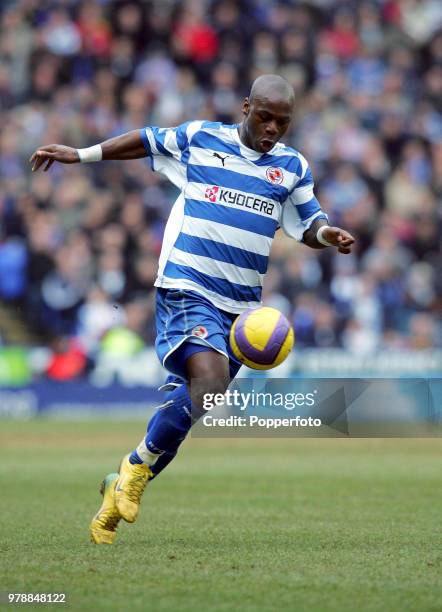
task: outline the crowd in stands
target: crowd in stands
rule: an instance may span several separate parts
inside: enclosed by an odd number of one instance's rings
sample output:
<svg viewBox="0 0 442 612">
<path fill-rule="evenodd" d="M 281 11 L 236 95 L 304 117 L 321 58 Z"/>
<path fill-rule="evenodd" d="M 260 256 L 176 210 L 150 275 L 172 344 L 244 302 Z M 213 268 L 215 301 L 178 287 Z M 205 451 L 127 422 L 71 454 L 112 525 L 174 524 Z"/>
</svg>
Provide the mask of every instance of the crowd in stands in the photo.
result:
<svg viewBox="0 0 442 612">
<path fill-rule="evenodd" d="M 31 174 L 28 158 L 40 144 L 59 143 L 82 148 L 144 125 L 172 126 L 196 117 L 229 123 L 241 122 L 240 106 L 254 78 L 268 72 L 285 76 L 296 91 L 296 116 L 284 141 L 302 152 L 312 165 L 316 194 L 331 221 L 355 234 L 358 243 L 353 255 L 339 256 L 330 250 L 314 251 L 277 232 L 264 291 L 264 303 L 280 308 L 293 320 L 298 347 L 339 347 L 365 355 L 392 348 L 421 349 L 442 345 L 440 322 L 442 283 L 438 253 L 441 233 L 442 155 L 441 138 L 442 60 L 441 3 L 437 0 L 380 0 L 358 1 L 173 0 L 129 1 L 91 0 L 2 0 L 0 12 L 0 299 L 18 306 L 30 326 L 56 348 L 67 342 L 92 357 L 112 329 L 128 329 L 150 345 L 154 340 L 154 282 L 164 226 L 177 193 L 159 174 L 153 173 L 147 160 L 65 166 L 55 163 L 48 172 Z"/>
</svg>

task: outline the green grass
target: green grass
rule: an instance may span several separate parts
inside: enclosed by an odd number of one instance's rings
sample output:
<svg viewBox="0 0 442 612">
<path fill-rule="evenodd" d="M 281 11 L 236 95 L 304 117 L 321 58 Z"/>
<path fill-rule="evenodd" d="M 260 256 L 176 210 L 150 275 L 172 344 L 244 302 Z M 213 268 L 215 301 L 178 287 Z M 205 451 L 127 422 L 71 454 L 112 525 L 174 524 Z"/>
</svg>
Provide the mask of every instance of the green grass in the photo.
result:
<svg viewBox="0 0 442 612">
<path fill-rule="evenodd" d="M 140 518 L 135 525 L 121 524 L 115 545 L 99 547 L 88 542 L 88 523 L 99 504 L 98 485 L 103 475 L 115 469 L 121 456 L 138 442 L 144 427 L 139 423 L 60 423 L 37 421 L 24 423 L 0 422 L 0 535 L 0 591 L 67 592 L 70 610 L 238 611 L 414 611 L 441 610 L 442 594 L 441 502 L 442 440 L 339 440 L 212 440 L 190 439 L 169 469 L 147 489 Z"/>
</svg>

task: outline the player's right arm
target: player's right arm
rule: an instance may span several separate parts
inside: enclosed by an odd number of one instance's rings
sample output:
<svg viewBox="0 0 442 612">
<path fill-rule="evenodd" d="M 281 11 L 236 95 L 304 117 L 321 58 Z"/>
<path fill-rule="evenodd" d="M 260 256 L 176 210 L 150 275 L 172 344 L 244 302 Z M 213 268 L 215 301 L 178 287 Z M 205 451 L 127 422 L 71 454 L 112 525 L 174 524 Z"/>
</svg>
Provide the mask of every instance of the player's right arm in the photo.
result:
<svg viewBox="0 0 442 612">
<path fill-rule="evenodd" d="M 46 145 L 38 148 L 32 155 L 30 159 L 32 166 L 32 171 L 38 170 L 42 165 L 46 164 L 43 170 L 46 172 L 55 161 L 65 164 L 79 163 L 88 160 L 81 159 L 82 151 L 89 152 L 93 149 L 97 154 L 102 156 L 97 159 L 110 160 L 127 160 L 143 158 L 148 155 L 141 136 L 140 130 L 134 130 L 129 132 L 107 140 L 94 147 L 79 150 L 68 146 L 56 144 Z"/>
</svg>

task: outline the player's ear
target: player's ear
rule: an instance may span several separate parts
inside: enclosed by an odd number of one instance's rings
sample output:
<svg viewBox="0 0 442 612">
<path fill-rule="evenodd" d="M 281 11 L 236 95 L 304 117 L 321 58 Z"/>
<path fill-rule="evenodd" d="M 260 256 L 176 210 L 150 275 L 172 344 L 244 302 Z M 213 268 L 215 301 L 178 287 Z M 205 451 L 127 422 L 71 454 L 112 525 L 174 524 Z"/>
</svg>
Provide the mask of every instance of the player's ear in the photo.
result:
<svg viewBox="0 0 442 612">
<path fill-rule="evenodd" d="M 249 114 L 250 106 L 249 99 L 247 96 L 244 100 L 242 108 L 242 113 L 243 111 L 244 116 L 246 116 Z"/>
</svg>

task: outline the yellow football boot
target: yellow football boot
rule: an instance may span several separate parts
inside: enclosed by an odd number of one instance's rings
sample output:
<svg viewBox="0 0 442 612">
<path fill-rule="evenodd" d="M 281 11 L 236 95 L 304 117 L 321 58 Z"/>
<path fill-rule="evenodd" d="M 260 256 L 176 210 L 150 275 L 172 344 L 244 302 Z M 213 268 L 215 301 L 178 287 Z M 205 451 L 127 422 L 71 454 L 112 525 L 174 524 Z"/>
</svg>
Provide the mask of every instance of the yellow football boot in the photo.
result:
<svg viewBox="0 0 442 612">
<path fill-rule="evenodd" d="M 115 502 L 115 486 L 119 476 L 116 472 L 106 476 L 101 485 L 100 492 L 103 497 L 102 505 L 92 520 L 90 527 L 90 532 L 91 540 L 97 544 L 112 544 L 116 535 L 116 530 L 121 517 Z"/>
<path fill-rule="evenodd" d="M 135 521 L 137 517 L 142 494 L 150 477 L 153 475 L 149 467 L 145 464 L 131 464 L 129 461 L 129 454 L 123 458 L 120 467 L 120 473 L 115 488 L 115 502 L 119 513 L 124 520 L 130 523 Z"/>
</svg>

